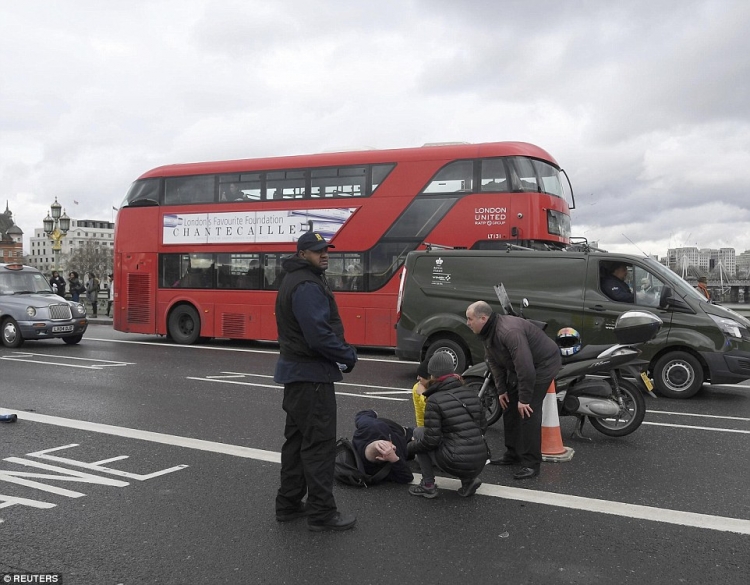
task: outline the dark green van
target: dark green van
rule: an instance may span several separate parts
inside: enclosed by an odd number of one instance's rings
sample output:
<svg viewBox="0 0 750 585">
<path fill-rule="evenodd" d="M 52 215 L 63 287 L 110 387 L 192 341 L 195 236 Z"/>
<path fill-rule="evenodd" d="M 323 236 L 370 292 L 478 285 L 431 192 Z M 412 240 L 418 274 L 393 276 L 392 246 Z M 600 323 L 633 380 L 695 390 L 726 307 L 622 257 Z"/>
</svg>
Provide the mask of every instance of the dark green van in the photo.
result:
<svg viewBox="0 0 750 585">
<path fill-rule="evenodd" d="M 465 310 L 475 300 L 484 300 L 499 309 L 493 286 L 502 282 L 516 308 L 524 297 L 531 303 L 524 313 L 527 318 L 548 322 L 547 333 L 553 338 L 562 327 L 573 327 L 579 331 L 584 344 L 615 344 L 613 330 L 616 318 L 626 310 L 646 309 L 659 316 L 665 323 L 656 338 L 641 346 L 656 388 L 663 396 L 688 399 L 706 382 L 716 384 L 741 382 L 750 378 L 750 321 L 729 309 L 709 302 L 683 279 L 651 258 L 592 251 L 588 252 L 513 250 L 501 251 L 432 250 L 409 253 L 404 265 L 398 311 L 396 355 L 401 359 L 419 361 L 440 350 L 453 354 L 457 371 L 485 359 L 483 346 L 465 323 Z M 622 262 L 627 265 L 627 281 L 634 295 L 631 302 L 612 301 L 602 290 L 600 280 Z"/>
</svg>

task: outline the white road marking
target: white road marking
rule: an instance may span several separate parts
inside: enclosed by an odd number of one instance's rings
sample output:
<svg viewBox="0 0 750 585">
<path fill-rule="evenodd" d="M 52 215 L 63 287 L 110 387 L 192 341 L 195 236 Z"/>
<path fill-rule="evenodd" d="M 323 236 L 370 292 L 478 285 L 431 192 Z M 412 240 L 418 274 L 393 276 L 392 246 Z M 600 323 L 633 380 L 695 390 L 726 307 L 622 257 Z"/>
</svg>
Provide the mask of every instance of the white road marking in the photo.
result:
<svg viewBox="0 0 750 585">
<path fill-rule="evenodd" d="M 710 418 L 730 420 L 735 420 L 739 421 L 750 422 L 750 418 L 744 417 L 725 416 L 717 415 L 711 415 L 699 413 L 690 413 L 678 412 L 664 411 L 647 409 L 648 414 L 659 414 L 691 417 Z"/>
<path fill-rule="evenodd" d="M 226 384 L 233 384 L 246 386 L 279 390 L 284 390 L 282 385 L 263 384 L 252 382 L 242 382 L 231 379 L 227 379 L 224 377 L 211 376 L 206 378 L 198 377 L 187 377 L 185 379 L 208 382 L 214 382 Z M 360 398 L 369 398 L 382 400 L 401 401 L 408 400 L 404 398 L 395 398 L 387 396 L 380 396 L 372 394 L 360 394 L 335 391 L 336 395 L 357 397 Z M 361 385 L 355 384 L 347 384 L 350 386 L 354 386 L 361 387 Z M 337 386 L 346 384 L 337 382 Z"/>
<path fill-rule="evenodd" d="M 9 361 L 31 363 L 45 365 L 69 367 L 100 370 L 106 367 L 116 367 L 130 365 L 133 363 L 91 358 L 85 358 L 66 355 L 33 353 L 19 351 L 8 355 L 0 356 L 0 358 Z M 85 365 L 74 363 L 67 363 L 76 360 L 83 362 L 93 362 L 93 365 Z M 45 361 L 41 359 L 27 359 L 36 357 L 39 358 L 50 358 L 53 360 L 62 360 L 60 361 Z"/>
<path fill-rule="evenodd" d="M 553 506 L 690 527 L 750 535 L 750 520 L 681 511 L 542 491 L 510 487 L 484 483 L 476 493 L 486 496 Z M 197 439 L 46 415 L 22 412 L 18 421 L 24 420 L 134 439 L 269 462 L 280 463 L 280 453 Z M 436 479 L 441 488 L 457 489 L 461 485 L 458 480 L 440 477 Z M 0 415 L 12 411 L 5 408 L 0 408 Z"/>
<path fill-rule="evenodd" d="M 685 429 L 700 430 L 731 433 L 746 434 L 750 434 L 750 430 L 729 429 L 725 428 L 708 427 L 667 423 L 649 422 L 645 421 L 641 424 L 646 425 L 679 428 Z"/>
<path fill-rule="evenodd" d="M 279 355 L 279 350 L 266 350 L 242 348 L 219 347 L 207 345 L 182 345 L 168 342 L 138 341 L 85 337 L 89 341 L 97 341 L 101 342 L 157 346 L 176 349 L 189 349 L 215 351 L 242 352 L 247 353 L 259 353 L 264 354 Z M 383 358 L 361 357 L 360 361 L 378 362 L 408 365 L 412 367 L 416 366 L 420 362 L 407 361 L 403 361 L 396 358 Z"/>
</svg>

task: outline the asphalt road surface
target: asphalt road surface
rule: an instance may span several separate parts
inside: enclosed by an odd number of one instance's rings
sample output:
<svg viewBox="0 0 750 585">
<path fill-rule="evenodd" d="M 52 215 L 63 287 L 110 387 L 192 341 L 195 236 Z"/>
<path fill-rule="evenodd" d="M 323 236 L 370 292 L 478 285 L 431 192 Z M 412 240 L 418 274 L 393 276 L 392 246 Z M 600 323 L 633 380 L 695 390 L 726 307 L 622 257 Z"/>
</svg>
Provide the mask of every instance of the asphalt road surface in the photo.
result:
<svg viewBox="0 0 750 585">
<path fill-rule="evenodd" d="M 750 385 L 707 387 L 692 400 L 649 399 L 645 424 L 628 438 L 608 438 L 587 426 L 590 441 L 572 440 L 573 419 L 560 420 L 564 443 L 576 451 L 570 463 L 544 463 L 540 477 L 520 482 L 512 479 L 513 469 L 487 466 L 481 477 L 484 483 L 474 498 L 459 498 L 456 479 L 439 478 L 440 496 L 433 500 L 411 497 L 405 486 L 385 485 L 364 489 L 335 487 L 339 509 L 357 514 L 357 527 L 343 533 L 310 533 L 303 520 L 278 525 L 273 514 L 284 418 L 281 408 L 282 389 L 271 380 L 278 350 L 274 344 L 220 341 L 189 347 L 173 345 L 157 337 L 119 334 L 106 325 L 92 325 L 80 345 L 68 347 L 59 341 L 29 342 L 17 349 L 0 348 L 0 412 L 18 412 L 18 423 L 0 425 L 0 573 L 59 573 L 66 584 L 341 583 L 534 583 L 547 584 L 750 583 L 750 501 L 748 451 L 750 444 Z M 412 425 L 410 392 L 416 365 L 396 361 L 389 352 L 362 351 L 356 369 L 337 385 L 339 435 L 352 437 L 354 413 L 374 407 L 380 414 Z M 488 430 L 487 441 L 497 453 L 503 452 L 500 423 Z"/>
</svg>

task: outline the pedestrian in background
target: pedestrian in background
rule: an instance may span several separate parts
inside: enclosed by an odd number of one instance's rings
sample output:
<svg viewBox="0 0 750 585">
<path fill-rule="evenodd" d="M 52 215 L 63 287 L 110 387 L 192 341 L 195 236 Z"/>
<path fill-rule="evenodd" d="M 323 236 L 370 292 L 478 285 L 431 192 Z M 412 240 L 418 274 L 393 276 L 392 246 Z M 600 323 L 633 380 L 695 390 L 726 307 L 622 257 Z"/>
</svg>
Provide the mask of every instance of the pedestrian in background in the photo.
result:
<svg viewBox="0 0 750 585">
<path fill-rule="evenodd" d="M 333 383 L 343 379 L 342 372 L 351 372 L 357 361 L 356 350 L 345 341 L 343 324 L 333 295 L 324 274 L 328 266 L 328 250 L 330 246 L 320 234 L 308 231 L 298 239 L 296 255 L 285 258 L 282 264 L 283 270 L 275 307 L 280 353 L 273 380 L 284 385 L 283 408 L 286 413 L 285 440 L 281 450 L 281 477 L 275 505 L 277 521 L 284 522 L 308 515 L 308 528 L 313 531 L 346 530 L 353 527 L 356 522 L 355 516 L 338 512 L 333 492 L 336 446 L 336 402 Z M 307 492 L 307 503 L 302 501 Z"/>
<path fill-rule="evenodd" d="M 58 271 L 53 271 L 51 276 L 50 282 L 53 286 L 53 289 L 56 294 L 64 298 L 65 296 L 66 283 L 64 278 L 59 275 Z"/>
<path fill-rule="evenodd" d="M 85 291 L 85 289 L 80 280 L 77 271 L 71 271 L 68 278 L 69 288 L 72 300 L 75 302 L 79 302 L 80 294 Z"/>
<path fill-rule="evenodd" d="M 94 273 L 88 272 L 88 279 L 85 284 L 86 288 L 86 295 L 92 306 L 92 316 L 96 319 L 98 309 L 97 305 L 98 301 L 99 286 L 100 286 L 99 280 Z"/>
<path fill-rule="evenodd" d="M 108 292 L 107 313 L 107 317 L 110 317 L 111 309 L 114 299 L 114 287 L 113 274 L 109 274 L 107 277 L 108 281 Z"/>
<path fill-rule="evenodd" d="M 707 277 L 702 276 L 698 278 L 697 290 L 708 300 L 710 300 L 711 296 L 707 286 Z"/>
</svg>

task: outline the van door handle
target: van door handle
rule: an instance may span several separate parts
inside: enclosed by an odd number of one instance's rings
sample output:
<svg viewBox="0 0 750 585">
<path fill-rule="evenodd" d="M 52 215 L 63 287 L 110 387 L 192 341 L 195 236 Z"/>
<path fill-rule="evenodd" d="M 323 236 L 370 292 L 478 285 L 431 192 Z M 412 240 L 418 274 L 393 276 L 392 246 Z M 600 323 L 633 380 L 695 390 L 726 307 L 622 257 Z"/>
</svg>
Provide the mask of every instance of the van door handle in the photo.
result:
<svg viewBox="0 0 750 585">
<path fill-rule="evenodd" d="M 606 310 L 604 306 L 600 305 L 596 305 L 589 307 L 591 310 L 598 311 L 602 312 Z"/>
</svg>

